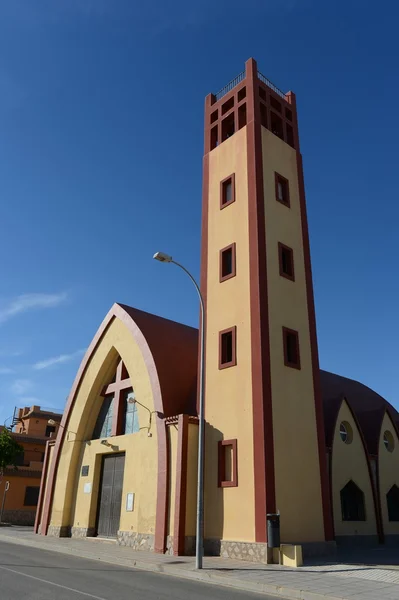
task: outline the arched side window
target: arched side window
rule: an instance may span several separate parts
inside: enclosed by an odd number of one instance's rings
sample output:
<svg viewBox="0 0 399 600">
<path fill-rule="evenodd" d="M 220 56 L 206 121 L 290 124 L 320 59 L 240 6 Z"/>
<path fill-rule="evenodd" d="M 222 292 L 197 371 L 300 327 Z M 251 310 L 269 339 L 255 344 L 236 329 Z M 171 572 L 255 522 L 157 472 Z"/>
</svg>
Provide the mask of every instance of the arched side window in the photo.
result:
<svg viewBox="0 0 399 600">
<path fill-rule="evenodd" d="M 108 384 L 104 388 L 101 395 L 103 397 L 102 403 L 92 435 L 92 439 L 100 439 L 118 435 L 137 433 L 140 429 L 139 424 L 137 406 L 134 393 L 131 382 L 126 369 L 121 360 L 118 365 L 115 373 Z"/>
<path fill-rule="evenodd" d="M 124 434 L 137 433 L 139 430 L 139 425 L 137 405 L 135 401 L 135 395 L 133 390 L 126 394 L 125 403 L 125 412 L 124 425 L 123 429 Z"/>
<path fill-rule="evenodd" d="M 388 514 L 389 521 L 399 521 L 399 488 L 397 485 L 393 485 L 386 495 Z"/>
<path fill-rule="evenodd" d="M 108 437 L 112 435 L 112 426 L 114 407 L 114 398 L 113 394 L 108 396 L 104 397 L 96 423 L 93 432 L 92 439 L 100 439 Z"/>
<path fill-rule="evenodd" d="M 345 521 L 366 521 L 365 500 L 363 491 L 351 480 L 342 489 L 340 493 L 341 500 L 342 520 Z"/>
</svg>

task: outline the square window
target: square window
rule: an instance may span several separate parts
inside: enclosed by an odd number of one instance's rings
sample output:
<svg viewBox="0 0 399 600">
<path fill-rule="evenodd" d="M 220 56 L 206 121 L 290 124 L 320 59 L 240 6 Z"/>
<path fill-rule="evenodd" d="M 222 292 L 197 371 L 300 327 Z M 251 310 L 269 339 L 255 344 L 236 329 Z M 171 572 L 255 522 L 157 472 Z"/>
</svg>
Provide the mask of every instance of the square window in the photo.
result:
<svg viewBox="0 0 399 600">
<path fill-rule="evenodd" d="M 301 368 L 300 363 L 299 338 L 298 332 L 287 328 L 283 327 L 283 337 L 284 359 L 284 365 L 294 368 L 299 369 Z"/>
<path fill-rule="evenodd" d="M 51 437 L 51 434 L 55 433 L 57 427 L 48 425 L 46 427 L 45 433 L 45 437 Z"/>
<path fill-rule="evenodd" d="M 227 206 L 235 201 L 235 176 L 236 175 L 232 174 L 221 182 L 220 197 L 220 207 L 221 209 Z"/>
<path fill-rule="evenodd" d="M 284 204 L 288 207 L 290 206 L 289 185 L 288 180 L 279 174 L 275 172 L 275 184 L 276 200 Z"/>
<path fill-rule="evenodd" d="M 216 109 L 212 114 L 211 112 L 210 120 L 211 124 L 215 123 L 218 119 L 218 110 Z"/>
<path fill-rule="evenodd" d="M 220 250 L 220 282 L 224 281 L 235 276 L 236 274 L 236 247 L 235 243 L 234 243 Z"/>
<path fill-rule="evenodd" d="M 25 489 L 24 506 L 37 506 L 38 502 L 40 487 L 38 486 L 27 486 Z"/>
<path fill-rule="evenodd" d="M 278 244 L 279 260 L 280 275 L 284 277 L 293 281 L 295 280 L 294 269 L 294 262 L 293 249 L 279 242 Z"/>
<path fill-rule="evenodd" d="M 237 439 L 219 441 L 218 446 L 218 487 L 238 487 L 238 476 L 237 453 Z"/>
<path fill-rule="evenodd" d="M 236 356 L 236 327 L 233 327 L 219 332 L 219 369 L 222 369 L 237 365 Z"/>
</svg>

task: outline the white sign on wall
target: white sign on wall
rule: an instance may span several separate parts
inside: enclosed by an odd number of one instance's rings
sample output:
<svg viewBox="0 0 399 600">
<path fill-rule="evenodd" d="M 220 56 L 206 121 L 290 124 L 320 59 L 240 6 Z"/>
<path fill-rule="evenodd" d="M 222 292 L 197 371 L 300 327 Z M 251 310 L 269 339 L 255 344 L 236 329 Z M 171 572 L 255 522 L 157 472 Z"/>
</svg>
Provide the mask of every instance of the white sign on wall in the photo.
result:
<svg viewBox="0 0 399 600">
<path fill-rule="evenodd" d="M 92 490 L 92 483 L 90 482 L 84 484 L 84 493 L 86 494 L 90 494 Z"/>
<path fill-rule="evenodd" d="M 133 493 L 127 493 L 126 502 L 126 511 L 130 512 L 134 510 L 134 498 L 135 494 Z"/>
</svg>

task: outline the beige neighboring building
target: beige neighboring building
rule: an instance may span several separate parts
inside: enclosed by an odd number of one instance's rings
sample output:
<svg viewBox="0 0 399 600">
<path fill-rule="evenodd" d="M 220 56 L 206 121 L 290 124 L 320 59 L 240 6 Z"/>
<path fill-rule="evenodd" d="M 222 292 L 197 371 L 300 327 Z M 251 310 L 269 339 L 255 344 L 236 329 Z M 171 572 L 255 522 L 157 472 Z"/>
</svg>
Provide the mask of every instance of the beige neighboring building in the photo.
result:
<svg viewBox="0 0 399 600">
<path fill-rule="evenodd" d="M 261 561 L 267 561 L 267 513 L 281 513 L 281 542 L 301 544 L 306 555 L 333 552 L 336 543 L 373 543 L 399 540 L 399 414 L 386 401 L 360 383 L 320 370 L 319 365 L 308 230 L 295 94 L 281 92 L 259 72 L 255 60 L 248 60 L 242 73 L 216 95 L 210 94 L 205 101 L 205 149 L 203 167 L 201 286 L 206 306 L 206 375 L 205 550 L 209 553 Z M 179 554 L 193 553 L 195 533 L 198 426 L 197 403 L 198 331 L 122 304 L 115 304 L 100 326 L 77 373 L 57 439 L 48 443 L 35 530 L 43 535 L 113 537 L 132 548 Z"/>
</svg>

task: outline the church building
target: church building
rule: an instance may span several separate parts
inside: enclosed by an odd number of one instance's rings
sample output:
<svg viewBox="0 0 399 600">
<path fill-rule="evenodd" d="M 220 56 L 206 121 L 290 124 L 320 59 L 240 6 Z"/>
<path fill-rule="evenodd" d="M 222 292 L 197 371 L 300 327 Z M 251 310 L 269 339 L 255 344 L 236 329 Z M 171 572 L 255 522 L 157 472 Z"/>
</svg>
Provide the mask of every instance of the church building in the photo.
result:
<svg viewBox="0 0 399 600">
<path fill-rule="evenodd" d="M 205 142 L 203 166 L 201 289 L 205 304 L 205 397 L 204 544 L 206 553 L 266 562 L 267 558 L 267 513 L 280 513 L 282 543 L 301 544 L 306 555 L 333 552 L 336 543 L 394 543 L 399 540 L 399 414 L 387 401 L 364 385 L 319 369 L 319 364 L 307 216 L 295 94 L 282 92 L 261 74 L 254 59 L 247 60 L 244 71 L 217 94 L 209 94 L 205 101 Z M 193 554 L 195 545 L 198 421 L 197 402 L 198 330 L 121 304 L 114 304 L 97 331 L 76 376 L 56 440 L 48 441 L 35 528 L 42 535 L 116 538 L 121 545 L 175 555 Z"/>
</svg>

